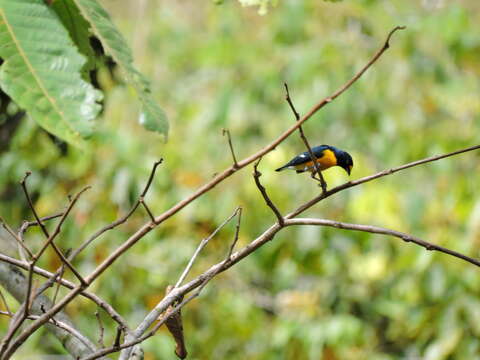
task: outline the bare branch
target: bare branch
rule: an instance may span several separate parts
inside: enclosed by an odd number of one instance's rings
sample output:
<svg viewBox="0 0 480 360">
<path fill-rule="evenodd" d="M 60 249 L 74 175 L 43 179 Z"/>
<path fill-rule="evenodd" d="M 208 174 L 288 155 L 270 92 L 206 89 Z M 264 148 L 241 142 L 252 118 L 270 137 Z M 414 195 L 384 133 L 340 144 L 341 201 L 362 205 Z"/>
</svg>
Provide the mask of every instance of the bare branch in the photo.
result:
<svg viewBox="0 0 480 360">
<path fill-rule="evenodd" d="M 1 216 L 0 218 L 0 222 L 1 222 L 3 227 L 15 240 L 22 249 L 28 254 L 30 259 L 33 258 L 33 254 L 25 244 L 15 232 L 10 227 Z"/>
<path fill-rule="evenodd" d="M 480 267 L 480 261 L 465 255 L 438 245 L 425 241 L 417 237 L 398 231 L 370 225 L 353 224 L 324 219 L 300 218 L 285 220 L 285 226 L 298 225 L 314 225 L 325 226 L 343 229 L 359 231 L 371 233 L 387 235 L 399 238 L 405 241 L 414 243 L 428 250 L 435 250 L 458 258 Z"/>
<path fill-rule="evenodd" d="M 190 271 L 192 267 L 194 262 L 201 251 L 216 234 L 238 214 L 241 214 L 241 208 L 237 207 L 231 215 L 221 224 L 206 238 L 202 240 L 189 261 L 185 269 L 174 287 L 175 288 L 179 287 L 183 282 Z"/>
<path fill-rule="evenodd" d="M 151 225 L 154 226 L 155 224 L 155 218 L 153 214 L 145 202 L 144 198 L 142 197 L 140 197 L 139 201 L 145 209 L 147 212 L 150 218 L 152 223 Z"/>
<path fill-rule="evenodd" d="M 226 261 L 229 261 L 230 259 L 236 244 L 238 241 L 240 228 L 241 222 L 242 211 L 242 207 L 238 207 L 238 214 L 236 227 L 234 239 L 229 249 L 226 259 Z"/>
<path fill-rule="evenodd" d="M 304 143 L 306 147 L 311 160 L 312 159 L 315 172 L 314 170 L 312 173 L 312 178 L 319 181 L 323 194 L 327 189 L 327 185 L 319 166 L 317 159 L 311 148 L 311 147 L 303 131 L 302 125 L 298 127 L 300 137 Z M 286 99 L 296 119 L 296 121 L 300 121 L 300 116 L 295 107 L 290 96 L 289 89 L 287 83 L 284 83 L 286 94 Z M 318 178 L 315 177 L 315 174 L 318 174 Z"/>
<path fill-rule="evenodd" d="M 5 297 L 4 296 L 2 291 L 0 289 L 0 298 L 1 298 L 7 313 L 9 316 L 13 315 L 13 314 L 10 309 L 7 302 Z"/>
<path fill-rule="evenodd" d="M 104 338 L 104 327 L 102 322 L 98 311 L 95 311 L 95 316 L 97 319 L 99 327 L 99 338 L 98 342 L 101 348 L 103 348 L 105 347 Z"/>
<path fill-rule="evenodd" d="M 117 329 L 116 335 L 113 346 L 114 348 L 118 348 L 120 345 L 120 341 L 122 333 L 124 329 L 120 326 L 118 326 Z"/>
<path fill-rule="evenodd" d="M 260 182 L 259 178 L 260 178 L 262 174 L 257 169 L 259 164 L 261 160 L 261 157 L 254 165 L 254 169 L 253 174 L 254 180 L 266 203 L 271 209 L 274 213 L 277 218 L 278 222 L 280 226 L 283 226 L 284 220 L 283 216 L 281 214 L 269 197 L 264 187 Z"/>
<path fill-rule="evenodd" d="M 91 187 L 87 186 L 77 193 L 75 197 L 70 201 L 69 205 L 58 222 L 54 231 L 50 236 L 45 227 L 41 222 L 32 204 L 31 208 L 46 237 L 47 237 L 47 241 L 43 245 L 41 249 L 34 255 L 34 259 L 33 266 L 35 264 L 49 245 L 51 244 L 56 253 L 64 264 L 70 269 L 83 285 L 85 285 L 85 281 L 78 271 L 74 268 L 70 261 L 65 257 L 59 248 L 55 245 L 54 240 L 56 236 L 60 233 L 62 226 L 66 218 L 81 195 Z M 28 194 L 25 183 L 23 181 L 22 185 L 26 194 Z M 28 198 L 30 196 L 26 195 Z"/>
<path fill-rule="evenodd" d="M 92 301 L 98 306 L 104 310 L 110 317 L 120 325 L 128 329 L 127 323 L 119 313 L 115 311 L 112 306 L 96 295 L 87 291 L 83 291 L 79 294 L 85 297 Z M 75 284 L 69 281 L 59 277 L 54 274 L 36 266 L 34 268 L 34 272 L 39 275 L 49 279 L 54 279 L 57 283 L 61 283 L 65 287 L 71 289 L 75 289 Z M 0 262 L 5 262 L 10 264 L 21 268 L 25 270 L 29 269 L 28 263 L 12 258 L 6 255 L 0 253 Z M 39 289 L 38 293 L 42 291 Z"/>
<path fill-rule="evenodd" d="M 97 350 L 96 349 L 92 344 L 89 339 L 84 336 L 79 331 L 65 323 L 54 319 L 49 319 L 49 323 L 61 329 L 66 331 L 76 338 L 88 348 L 92 351 L 92 352 Z M 34 320 L 38 319 L 38 315 L 28 315 L 27 319 L 32 320 Z M 8 312 L 2 311 L 0 311 L 0 314 L 12 317 L 13 314 Z"/>
<path fill-rule="evenodd" d="M 145 186 L 137 201 L 126 215 L 107 225 L 100 229 L 96 232 L 89 238 L 78 248 L 71 254 L 70 261 L 74 258 L 90 244 L 104 233 L 107 231 L 111 230 L 124 223 L 131 217 L 140 204 L 140 199 L 145 197 L 153 181 L 156 171 L 157 167 L 163 162 L 163 158 L 161 158 L 155 162 L 151 171 L 149 177 Z"/>
<path fill-rule="evenodd" d="M 80 356 L 84 356 L 91 353 L 96 350 L 94 346 L 86 346 L 83 341 L 79 341 L 76 335 L 72 336 L 76 331 L 65 331 L 61 327 L 63 323 L 71 328 L 75 328 L 65 313 L 61 312 L 56 315 L 54 321 L 58 322 L 58 326 L 51 321 L 48 322 L 46 328 L 55 335 L 63 345 L 67 351 L 75 357 Z M 27 283 L 26 276 L 11 265 L 0 262 L 0 282 L 5 289 L 19 302 L 25 303 L 25 298 Z M 29 319 L 38 320 L 37 315 L 41 315 L 42 309 L 47 309 L 51 306 L 51 302 L 47 297 L 42 295 L 36 298 L 32 303 L 31 310 L 32 314 L 29 314 Z M 23 315 L 23 310 L 19 312 Z M 87 338 L 83 336 L 83 339 Z"/>
<path fill-rule="evenodd" d="M 236 158 L 232 142 L 230 133 L 228 129 L 224 129 L 222 130 L 223 136 L 227 135 L 228 142 L 232 157 L 233 161 L 233 166 L 236 170 L 238 167 L 238 162 Z"/>
<path fill-rule="evenodd" d="M 156 171 L 157 167 L 163 162 L 163 158 L 160 158 L 159 160 L 155 162 L 151 171 L 148 179 L 143 191 L 142 192 L 140 196 L 141 197 L 145 197 L 153 181 Z"/>
<path fill-rule="evenodd" d="M 19 230 L 19 236 L 22 237 L 26 230 L 30 227 L 34 226 L 38 226 L 40 224 L 36 221 L 24 221 L 20 229 Z M 63 214 L 63 212 L 52 215 L 40 218 L 41 222 L 47 221 L 50 220 L 55 219 L 62 216 Z"/>
<path fill-rule="evenodd" d="M 20 183 L 24 192 L 26 198 L 28 202 L 30 208 L 36 220 L 37 224 L 41 227 L 42 231 L 47 239 L 49 236 L 48 232 L 43 223 L 40 219 L 36 211 L 30 196 L 26 183 L 27 178 L 31 175 L 31 171 L 27 171 L 24 177 Z"/>
</svg>

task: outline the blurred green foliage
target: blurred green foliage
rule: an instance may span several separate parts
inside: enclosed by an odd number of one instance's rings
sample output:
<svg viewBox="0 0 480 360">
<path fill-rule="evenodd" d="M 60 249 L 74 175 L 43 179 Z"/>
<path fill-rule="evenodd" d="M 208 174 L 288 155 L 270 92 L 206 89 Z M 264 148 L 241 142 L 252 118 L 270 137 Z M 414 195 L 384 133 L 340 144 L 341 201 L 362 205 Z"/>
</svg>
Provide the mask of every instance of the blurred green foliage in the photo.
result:
<svg viewBox="0 0 480 360">
<path fill-rule="evenodd" d="M 382 44 L 388 31 L 396 25 L 407 25 L 407 29 L 394 35 L 390 50 L 351 89 L 312 118 L 304 127 L 312 144 L 333 144 L 352 153 L 355 163 L 353 179 L 412 160 L 473 145 L 478 139 L 480 112 L 480 10 L 477 0 L 453 2 L 429 0 L 419 2 L 362 0 L 338 2 L 283 0 L 264 17 L 232 0 L 223 3 L 105 0 L 105 4 L 136 54 L 136 62 L 153 83 L 154 97 L 161 102 L 171 120 L 170 140 L 166 145 L 133 121 L 137 109 L 132 93 L 105 68 L 99 69 L 98 81 L 106 96 L 105 109 L 89 150 L 63 149 L 29 119 L 22 119 L 0 156 L 0 214 L 13 225 L 30 216 L 18 182 L 27 169 L 33 172 L 30 183 L 38 211 L 45 216 L 65 207 L 68 195 L 88 184 L 94 187 L 81 199 L 58 242 L 64 249 L 76 246 L 99 227 L 125 213 L 140 191 L 156 158 L 165 158 L 146 200 L 156 215 L 178 202 L 232 162 L 221 128 L 230 129 L 238 159 L 250 155 L 293 123 L 293 117 L 284 99 L 283 81 L 288 82 L 297 109 L 302 113 L 351 77 Z M 190 359 L 424 359 L 475 359 L 480 357 L 480 310 L 478 268 L 454 258 L 387 237 L 316 227 L 286 228 L 271 242 L 208 285 L 200 297 L 183 310 L 185 334 Z M 479 153 L 474 152 L 419 167 L 337 194 L 307 212 L 311 216 L 390 227 L 480 258 Z M 175 282 L 202 237 L 206 236 L 240 204 L 245 209 L 238 247 L 244 246 L 276 220 L 256 189 L 249 168 L 233 176 L 148 235 L 108 270 L 92 288 L 128 318 L 134 326 L 162 296 L 167 285 Z M 283 214 L 318 194 L 320 188 L 306 175 L 272 171 L 304 148 L 296 134 L 263 159 L 260 168 L 263 183 Z M 149 218 L 140 209 L 128 223 L 104 236 L 79 257 L 75 263 L 85 275 Z M 225 255 L 235 228 L 231 223 L 205 248 L 190 276 L 200 273 Z M 80 328 L 93 337 L 98 333 L 92 304 L 80 298 L 67 308 Z M 173 358 L 174 343 L 165 329 L 144 344 L 146 359 Z M 35 353 L 63 353 L 62 346 L 42 332 L 33 336 L 21 351 L 25 359 Z M 348 180 L 341 169 L 329 169 L 325 175 L 330 188 Z M 51 253 L 41 263 L 51 270 L 60 264 Z M 40 242 L 42 235 L 34 229 L 27 239 L 31 247 Z M 105 318 L 109 341 L 115 336 L 115 326 Z"/>
</svg>

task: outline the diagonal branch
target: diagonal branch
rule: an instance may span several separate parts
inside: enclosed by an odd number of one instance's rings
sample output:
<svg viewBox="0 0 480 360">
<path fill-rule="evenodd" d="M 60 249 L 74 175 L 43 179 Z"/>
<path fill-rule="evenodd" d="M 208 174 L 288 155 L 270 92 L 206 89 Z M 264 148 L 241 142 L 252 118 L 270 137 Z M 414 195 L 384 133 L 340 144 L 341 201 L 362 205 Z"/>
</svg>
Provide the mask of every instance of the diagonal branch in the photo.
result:
<svg viewBox="0 0 480 360">
<path fill-rule="evenodd" d="M 18 232 L 18 237 L 22 238 L 27 229 L 34 226 L 39 226 L 39 222 L 35 221 L 24 221 Z M 62 216 L 63 212 L 47 216 L 40 218 L 40 220 L 43 223 L 45 221 L 51 220 Z"/>
<path fill-rule="evenodd" d="M 74 358 L 87 355 L 96 350 L 95 346 L 89 341 L 84 341 L 87 337 L 81 336 L 82 341 L 78 335 L 79 333 L 75 328 L 68 316 L 65 313 L 61 312 L 53 318 L 47 324 L 46 328 L 50 332 L 60 341 L 65 348 Z M 25 301 L 25 297 L 27 284 L 27 280 L 26 276 L 12 265 L 0 262 L 0 282 L 5 289 L 20 303 Z M 42 314 L 42 308 L 47 309 L 51 306 L 51 302 L 47 297 L 42 295 L 36 298 L 32 303 L 32 313 L 35 315 L 29 314 L 29 318 L 36 319 Z"/>
<path fill-rule="evenodd" d="M 238 168 L 238 162 L 236 158 L 232 142 L 230 132 L 228 129 L 223 129 L 222 134 L 223 132 L 223 136 L 227 135 L 228 142 L 232 157 L 233 161 L 233 166 L 235 169 Z"/>
<path fill-rule="evenodd" d="M 176 284 L 173 288 L 179 287 L 183 282 L 190 271 L 192 267 L 194 262 L 202 250 L 217 233 L 234 218 L 237 214 L 241 215 L 241 207 L 237 207 L 231 215 L 225 220 L 206 238 L 202 240 L 189 261 L 186 267 Z M 238 231 L 237 234 L 235 238 L 238 239 Z"/>
<path fill-rule="evenodd" d="M 47 239 L 44 245 L 38 253 L 34 255 L 33 265 L 36 263 L 45 250 L 50 244 L 63 263 L 70 269 L 83 285 L 84 281 L 82 277 L 69 261 L 62 253 L 60 249 L 57 247 L 53 241 L 54 239 L 59 233 L 62 225 L 67 216 L 72 209 L 78 199 L 82 194 L 91 187 L 88 186 L 83 189 L 71 200 L 67 209 L 62 215 L 60 220 L 51 236 L 48 231 L 38 215 L 36 211 L 30 196 L 26 183 L 27 178 L 31 175 L 31 172 L 26 172 L 25 176 L 21 182 L 21 185 L 27 200 L 30 208 L 37 222 L 41 229 Z"/>
<path fill-rule="evenodd" d="M 93 293 L 87 291 L 83 291 L 79 294 L 92 301 L 101 308 L 115 321 L 126 328 L 128 328 L 126 320 L 109 304 L 105 301 Z M 34 265 L 33 271 L 37 274 L 48 279 L 52 279 L 56 282 L 69 289 L 75 289 L 75 284 L 54 274 Z M 25 270 L 29 270 L 29 264 L 20 260 L 16 259 L 0 253 L 0 263 L 5 262 Z M 36 292 L 40 293 L 41 288 Z"/>
<path fill-rule="evenodd" d="M 61 226 L 76 202 L 83 192 L 84 192 L 90 187 L 86 187 L 79 192 L 70 202 L 69 206 L 62 216 L 53 233 L 50 235 L 40 219 L 33 205 L 26 184 L 26 178 L 31 174 L 28 171 L 21 183 L 31 209 L 37 221 L 41 227 L 44 233 L 48 238 L 38 253 L 33 256 L 33 260 L 28 263 L 28 278 L 26 290 L 25 301 L 13 318 L 14 319 L 7 333 L 3 339 L 0 351 L 1 356 L 7 348 L 16 332 L 28 317 L 31 305 L 33 302 L 34 298 L 40 294 L 40 292 L 36 292 L 32 295 L 33 268 L 50 243 L 64 264 L 69 267 L 78 278 L 83 285 L 84 281 L 81 276 L 53 243 L 54 238 L 60 233 Z"/>
<path fill-rule="evenodd" d="M 302 125 L 298 127 L 299 134 L 306 147 L 311 159 L 312 159 L 315 172 L 312 172 L 312 178 L 319 181 L 323 193 L 325 193 L 327 189 L 327 185 L 319 166 L 318 161 L 317 163 L 317 158 L 313 152 L 309 143 L 303 131 Z M 284 83 L 286 94 L 286 99 L 296 119 L 296 121 L 300 121 L 300 116 L 295 107 L 290 96 L 289 89 L 287 83 Z M 318 174 L 319 178 L 315 178 L 315 174 Z"/>
<path fill-rule="evenodd" d="M 280 212 L 277 208 L 273 203 L 269 197 L 264 186 L 261 184 L 259 178 L 263 175 L 259 172 L 257 168 L 261 160 L 261 157 L 254 165 L 254 169 L 253 174 L 254 180 L 266 203 L 271 209 L 274 213 L 277 218 L 279 226 L 283 226 L 284 222 L 284 219 Z"/>
<path fill-rule="evenodd" d="M 157 167 L 163 162 L 163 158 L 161 158 L 155 162 L 151 171 L 149 177 L 145 186 L 137 201 L 126 215 L 107 225 L 100 229 L 91 236 L 78 248 L 74 251 L 70 257 L 70 260 L 74 258 L 90 244 L 104 233 L 115 228 L 120 225 L 126 222 L 133 214 L 140 204 L 140 199 L 145 197 L 153 181 L 156 171 Z"/>
<path fill-rule="evenodd" d="M 147 321 L 154 310 L 147 316 L 137 328 L 132 336 L 128 336 L 123 344 L 119 346 L 113 346 L 109 348 L 102 349 L 93 354 L 81 360 L 92 360 L 102 356 L 125 349 L 125 352 L 122 352 L 119 359 L 130 359 L 129 348 L 144 341 L 155 334 L 162 325 L 165 323 L 174 336 L 177 344 L 176 351 L 177 356 L 183 359 L 187 354 L 185 347 L 183 336 L 183 329 L 181 329 L 181 319 L 180 310 L 192 300 L 198 296 L 209 281 L 219 273 L 215 272 L 201 278 L 202 282 L 195 292 L 185 299 L 183 299 L 183 295 L 173 300 L 165 312 L 150 331 L 145 333 L 149 327 L 162 313 L 159 313 L 155 319 L 151 322 Z M 238 214 L 235 235 L 226 257 L 223 261 L 224 264 L 230 261 L 232 252 L 238 240 L 241 218 L 242 208 L 238 207 L 231 216 L 220 225 L 215 231 L 219 230 L 236 215 Z M 179 286 L 177 281 L 176 287 L 167 287 L 166 297 Z M 177 300 L 178 304 L 174 306 L 173 305 Z M 172 324 L 175 328 L 172 332 Z M 199 252 L 197 248 L 196 255 Z"/>
<path fill-rule="evenodd" d="M 51 244 L 53 248 L 62 261 L 74 274 L 79 280 L 83 284 L 85 284 L 85 281 L 78 271 L 74 268 L 70 261 L 66 258 L 54 242 L 55 237 L 60 233 L 62 225 L 78 200 L 81 195 L 91 187 L 87 186 L 77 193 L 75 197 L 71 200 L 67 208 L 61 217 L 53 233 L 49 235 L 47 230 L 42 224 L 41 226 L 47 238 L 47 240 L 39 251 L 34 255 L 34 259 L 33 264 L 35 264 L 49 245 Z M 37 215 L 35 215 L 40 225 L 42 222 L 39 220 Z M 32 211 L 36 214 L 34 209 L 32 206 Z"/>
<path fill-rule="evenodd" d="M 29 255 L 30 259 L 33 258 L 33 254 L 30 250 L 25 244 L 22 240 L 10 227 L 4 220 L 1 216 L 0 218 L 0 223 L 2 223 L 3 228 L 11 235 L 22 249 Z"/>
</svg>

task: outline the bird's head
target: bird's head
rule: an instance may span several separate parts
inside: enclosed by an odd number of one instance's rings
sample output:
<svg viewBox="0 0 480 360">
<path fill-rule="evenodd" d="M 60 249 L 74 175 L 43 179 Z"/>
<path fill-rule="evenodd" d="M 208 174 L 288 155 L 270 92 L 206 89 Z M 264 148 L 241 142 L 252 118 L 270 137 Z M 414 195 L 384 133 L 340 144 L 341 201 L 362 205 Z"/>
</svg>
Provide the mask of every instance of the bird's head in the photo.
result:
<svg viewBox="0 0 480 360">
<path fill-rule="evenodd" d="M 353 167 L 353 160 L 351 156 L 346 152 L 345 151 L 337 150 L 336 155 L 337 161 L 337 165 L 344 169 L 347 173 L 349 176 Z"/>
</svg>

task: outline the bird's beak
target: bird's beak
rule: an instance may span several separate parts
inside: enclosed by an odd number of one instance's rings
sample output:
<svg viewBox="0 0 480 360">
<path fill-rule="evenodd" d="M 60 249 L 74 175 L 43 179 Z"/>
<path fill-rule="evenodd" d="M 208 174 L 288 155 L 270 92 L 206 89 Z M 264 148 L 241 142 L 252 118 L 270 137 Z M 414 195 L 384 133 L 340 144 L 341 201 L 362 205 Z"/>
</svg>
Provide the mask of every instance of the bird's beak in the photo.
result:
<svg viewBox="0 0 480 360">
<path fill-rule="evenodd" d="M 347 172 L 350 177 L 351 171 L 353 166 L 351 165 L 349 165 L 347 171 Z"/>
</svg>

